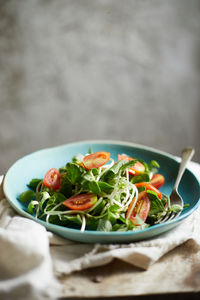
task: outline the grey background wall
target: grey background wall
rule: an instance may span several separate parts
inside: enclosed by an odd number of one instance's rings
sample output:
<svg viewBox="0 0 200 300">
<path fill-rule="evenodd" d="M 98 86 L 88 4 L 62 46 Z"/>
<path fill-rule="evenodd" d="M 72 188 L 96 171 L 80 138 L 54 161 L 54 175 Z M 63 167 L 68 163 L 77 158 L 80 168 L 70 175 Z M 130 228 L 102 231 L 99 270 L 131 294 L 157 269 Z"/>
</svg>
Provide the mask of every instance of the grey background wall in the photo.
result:
<svg viewBox="0 0 200 300">
<path fill-rule="evenodd" d="M 24 0 L 0 0 L 0 173 L 4 172 L 18 158 L 37 149 L 85 139 L 109 139 L 129 141 L 148 145 L 178 155 L 184 146 L 191 145 L 196 148 L 195 161 L 200 159 L 199 123 L 200 95 L 200 1 L 196 0 L 88 0 L 55 1 L 47 0 L 28 1 Z"/>
</svg>

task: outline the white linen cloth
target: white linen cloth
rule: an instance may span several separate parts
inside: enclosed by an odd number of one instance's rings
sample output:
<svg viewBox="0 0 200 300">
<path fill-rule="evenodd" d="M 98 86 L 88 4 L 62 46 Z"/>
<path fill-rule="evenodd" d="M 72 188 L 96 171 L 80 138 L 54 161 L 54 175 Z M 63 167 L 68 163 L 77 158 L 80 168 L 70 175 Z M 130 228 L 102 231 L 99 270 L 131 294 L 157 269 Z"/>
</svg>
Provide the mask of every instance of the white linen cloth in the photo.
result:
<svg viewBox="0 0 200 300">
<path fill-rule="evenodd" d="M 33 221 L 17 215 L 6 200 L 2 199 L 0 202 L 0 299 L 21 299 L 19 300 L 28 299 L 32 300 L 53 299 L 59 295 L 59 286 L 56 277 L 62 274 L 69 274 L 74 271 L 106 264 L 117 258 L 143 269 L 147 269 L 161 257 L 174 248 L 189 240 L 193 240 L 196 246 L 200 248 L 200 208 L 196 211 L 177 227 L 164 234 L 150 240 L 126 244 L 99 245 L 85 244 L 71 241 L 57 236 L 53 233 L 47 232 L 45 228 L 39 224 Z M 189 167 L 200 179 L 200 165 L 196 163 L 190 162 Z"/>
</svg>

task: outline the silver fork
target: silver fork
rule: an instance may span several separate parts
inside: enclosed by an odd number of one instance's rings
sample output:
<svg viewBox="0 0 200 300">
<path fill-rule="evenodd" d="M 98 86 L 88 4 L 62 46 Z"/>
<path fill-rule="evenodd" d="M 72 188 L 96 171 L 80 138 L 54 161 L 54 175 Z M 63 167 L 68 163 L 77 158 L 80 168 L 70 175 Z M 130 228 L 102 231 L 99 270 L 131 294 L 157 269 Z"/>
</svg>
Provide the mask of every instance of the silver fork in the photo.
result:
<svg viewBox="0 0 200 300">
<path fill-rule="evenodd" d="M 171 206 L 174 205 L 180 205 L 182 209 L 178 212 L 177 213 L 170 211 L 169 211 L 156 222 L 155 223 L 155 224 L 159 224 L 164 222 L 169 221 L 173 219 L 178 217 L 181 213 L 183 208 L 184 203 L 182 198 L 178 192 L 178 187 L 182 177 L 186 168 L 187 163 L 191 160 L 195 152 L 196 151 L 192 148 L 187 148 L 182 151 L 181 160 L 181 162 L 179 168 L 178 174 L 173 188 L 170 197 L 170 202 Z"/>
</svg>

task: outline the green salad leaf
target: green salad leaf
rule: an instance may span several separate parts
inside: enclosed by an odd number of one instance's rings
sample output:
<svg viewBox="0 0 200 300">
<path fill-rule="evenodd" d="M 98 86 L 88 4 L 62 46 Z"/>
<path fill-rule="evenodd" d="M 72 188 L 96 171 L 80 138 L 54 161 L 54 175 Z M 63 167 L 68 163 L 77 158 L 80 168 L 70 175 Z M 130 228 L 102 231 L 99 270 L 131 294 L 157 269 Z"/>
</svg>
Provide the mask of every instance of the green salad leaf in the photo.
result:
<svg viewBox="0 0 200 300">
<path fill-rule="evenodd" d="M 156 193 L 153 191 L 148 190 L 147 192 L 151 201 L 150 209 L 149 214 L 149 216 L 155 215 L 159 213 L 164 211 L 164 206 L 162 202 L 158 197 Z"/>
</svg>

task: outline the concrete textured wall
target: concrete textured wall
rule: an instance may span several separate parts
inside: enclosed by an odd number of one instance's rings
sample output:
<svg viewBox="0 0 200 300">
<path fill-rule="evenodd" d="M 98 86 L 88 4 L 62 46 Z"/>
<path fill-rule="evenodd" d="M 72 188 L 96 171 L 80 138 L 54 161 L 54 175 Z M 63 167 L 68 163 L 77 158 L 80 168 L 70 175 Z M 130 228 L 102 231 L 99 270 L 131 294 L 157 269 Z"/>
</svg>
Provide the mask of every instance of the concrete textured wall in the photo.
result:
<svg viewBox="0 0 200 300">
<path fill-rule="evenodd" d="M 196 0 L 79 0 L 66 1 L 62 0 L 17 0 L 0 1 L 0 173 L 4 172 L 19 157 L 41 148 L 87 139 L 108 139 L 129 141 L 150 146 L 178 155 L 183 147 L 190 145 L 196 148 L 195 161 L 200 159 L 199 123 L 200 99 L 200 1 Z"/>
</svg>

